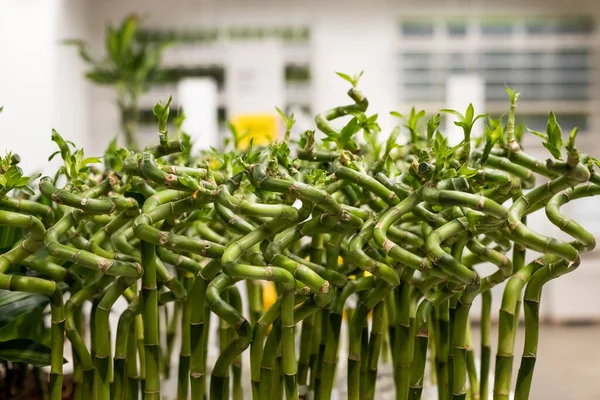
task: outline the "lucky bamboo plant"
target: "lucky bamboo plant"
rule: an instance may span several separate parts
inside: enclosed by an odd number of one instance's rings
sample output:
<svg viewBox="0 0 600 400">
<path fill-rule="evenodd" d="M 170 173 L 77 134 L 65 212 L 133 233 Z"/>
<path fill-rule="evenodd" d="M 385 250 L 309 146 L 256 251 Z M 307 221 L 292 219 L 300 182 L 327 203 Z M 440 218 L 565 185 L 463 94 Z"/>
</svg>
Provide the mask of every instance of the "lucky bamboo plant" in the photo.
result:
<svg viewBox="0 0 600 400">
<path fill-rule="evenodd" d="M 453 110 L 465 139 L 452 148 L 440 130 L 440 113 L 426 120 L 424 112 L 411 111 L 404 124 L 382 139 L 376 115 L 368 115 L 368 100 L 357 87 L 359 76 L 339 75 L 353 84 L 348 93 L 352 102 L 318 114 L 314 122 L 325 138 L 318 142 L 314 131 L 306 131 L 297 144 L 288 140 L 295 119 L 282 113 L 287 130 L 284 139 L 268 146 L 189 154 L 189 136 L 166 131 L 171 102 L 156 104 L 154 111 L 158 121 L 159 143 L 140 152 L 117 147 L 114 141 L 101 162 L 53 134 L 64 164 L 53 177 L 41 177 L 38 196 L 27 187 L 37 177 L 24 177 L 11 154 L 2 159 L 0 225 L 21 230 L 0 257 L 0 286 L 3 290 L 46 298 L 51 312 L 50 342 L 45 352 L 50 366 L 49 398 L 60 399 L 65 345 L 72 348 L 76 399 L 158 399 L 164 396 L 181 399 L 218 399 L 331 398 L 340 371 L 346 371 L 348 399 L 376 399 L 378 371 L 384 362 L 393 365 L 396 399 L 420 399 L 425 385 L 436 386 L 439 399 L 508 399 L 513 386 L 511 380 L 519 315 L 525 317 L 525 340 L 515 390 L 517 400 L 528 399 L 537 355 L 540 297 L 545 283 L 577 269 L 582 253 L 594 249 L 596 239 L 579 224 L 561 213 L 562 204 L 600 194 L 600 176 L 593 170 L 598 160 L 577 151 L 575 128 L 565 142 L 554 113 L 549 114 L 546 133 L 535 132 L 552 155 L 545 163 L 523 151 L 515 118 L 518 93 L 507 88 L 510 102 L 506 119 L 477 115 L 470 105 L 464 115 Z M 543 209 L 552 223 L 573 238 L 568 242 L 533 231 L 526 224 L 527 215 Z M 491 288 L 505 281 L 494 362 L 491 346 Z M 481 349 L 472 349 L 470 309 L 477 296 L 482 298 Z M 171 374 L 171 352 L 178 351 L 176 394 L 161 390 L 161 381 Z M 112 307 L 121 297 L 129 304 L 114 327 L 108 323 Z M 485 135 L 477 139 L 471 137 L 474 121 L 485 118 Z M 488 262 L 498 267 L 492 274 L 482 277 L 474 266 Z M 219 357 L 210 360 L 209 342 L 219 343 Z M 532 263 L 524 262 L 527 249 L 541 253 Z M 263 294 L 274 287 L 276 298 L 269 304 Z M 340 130 L 332 120 L 350 118 Z M 85 304 L 91 304 L 91 315 L 81 312 Z M 212 313 L 218 317 L 218 327 L 210 324 Z M 14 361 L 0 350 L 0 358 Z"/>
<path fill-rule="evenodd" d="M 161 73 L 160 62 L 163 51 L 170 45 L 169 41 L 152 42 L 141 39 L 138 33 L 140 22 L 136 14 L 126 17 L 118 26 L 107 25 L 106 30 L 106 55 L 102 58 L 93 57 L 86 42 L 78 39 L 70 39 L 65 41 L 66 44 L 76 46 L 82 60 L 92 68 L 84 74 L 88 80 L 99 85 L 111 86 L 115 88 L 117 103 L 120 115 L 120 127 L 125 140 L 126 147 L 137 150 L 137 125 L 139 117 L 139 97 L 149 89 L 149 84 L 158 78 Z"/>
</svg>

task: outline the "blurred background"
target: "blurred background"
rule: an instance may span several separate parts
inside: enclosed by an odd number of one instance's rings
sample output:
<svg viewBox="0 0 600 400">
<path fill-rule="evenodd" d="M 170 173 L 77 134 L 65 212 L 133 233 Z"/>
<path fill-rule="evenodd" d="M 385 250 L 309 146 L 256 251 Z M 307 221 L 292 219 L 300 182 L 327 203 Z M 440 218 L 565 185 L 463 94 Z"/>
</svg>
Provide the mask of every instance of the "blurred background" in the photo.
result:
<svg viewBox="0 0 600 400">
<path fill-rule="evenodd" d="M 600 3 L 596 0 L 303 0 L 1 0 L 0 5 L 0 106 L 5 106 L 0 118 L 0 152 L 12 150 L 20 154 L 26 172 L 54 170 L 46 157 L 56 149 L 50 138 L 52 127 L 92 155 L 100 155 L 121 129 L 121 111 L 115 87 L 94 84 L 84 77 L 91 68 L 74 47 L 61 44 L 64 39 L 80 39 L 89 44 L 89 53 L 100 60 L 106 53 L 106 31 L 109 24 L 117 26 L 128 16 L 135 13 L 140 24 L 136 39 L 149 44 L 171 43 L 161 56 L 158 75 L 138 97 L 135 118 L 140 146 L 157 141 L 153 104 L 173 96 L 174 110 L 182 106 L 188 118 L 184 127 L 196 141 L 196 147 L 220 146 L 228 132 L 227 121 L 260 131 L 264 140 L 274 140 L 282 130 L 274 106 L 296 114 L 296 132 L 314 128 L 313 117 L 316 113 L 346 103 L 349 84 L 335 75 L 336 70 L 352 75 L 364 70 L 359 86 L 370 100 L 370 113 L 377 113 L 384 133 L 401 122 L 388 112 L 408 113 L 413 106 L 433 114 L 446 106 L 463 111 L 471 101 L 476 111 L 497 117 L 509 110 L 505 84 L 521 93 L 516 120 L 529 128 L 544 131 L 548 110 L 554 110 L 565 133 L 579 126 L 578 146 L 585 152 L 600 155 L 600 84 Z M 597 325 L 574 333 L 560 328 L 542 330 L 540 353 L 554 360 L 540 363 L 541 384 L 534 388 L 535 398 L 600 398 L 597 359 L 589 345 L 600 333 Z M 600 321 L 599 250 L 586 254 L 579 270 L 545 287 L 541 315 L 545 322 L 586 324 Z M 600 206 L 593 199 L 583 200 L 563 208 L 595 235 L 600 235 Z M 565 237 L 541 215 L 528 219 L 533 229 Z M 527 134 L 524 148 L 543 160 L 548 156 L 539 139 Z M 551 393 L 541 389 L 546 381 L 555 379 L 567 383 Z M 498 310 L 503 287 L 495 287 L 493 310 Z M 590 389 L 577 396 L 571 389 Z M 480 307 L 476 303 L 471 314 L 476 317 Z"/>
<path fill-rule="evenodd" d="M 0 151 L 13 150 L 21 155 L 26 172 L 52 169 L 46 158 L 56 147 L 49 139 L 52 127 L 87 150 L 87 154 L 101 155 L 110 140 L 120 132 L 120 112 L 114 87 L 93 84 L 83 76 L 91 69 L 74 48 L 60 43 L 65 39 L 81 39 L 88 43 L 90 53 L 99 58 L 106 53 L 105 38 L 107 24 L 119 25 L 132 12 L 139 17 L 138 39 L 151 43 L 172 42 L 162 55 L 159 76 L 138 99 L 137 119 L 140 145 L 156 142 L 156 120 L 151 111 L 154 104 L 173 95 L 174 109 L 182 104 L 189 118 L 185 127 L 202 147 L 219 146 L 227 132 L 227 120 L 264 130 L 269 141 L 278 136 L 276 106 L 296 114 L 296 130 L 314 129 L 313 114 L 347 102 L 348 83 L 335 75 L 335 70 L 351 74 L 365 71 L 359 85 L 370 101 L 370 113 L 377 113 L 384 132 L 401 122 L 388 113 L 393 110 L 406 114 L 414 106 L 431 114 L 447 106 L 463 110 L 472 101 L 476 112 L 499 116 L 509 109 L 504 84 L 522 93 L 518 109 L 518 120 L 531 129 L 544 130 L 548 110 L 553 110 L 566 133 L 574 126 L 580 127 L 579 146 L 586 152 L 600 155 L 600 143 L 595 135 L 600 129 L 600 39 L 599 35 L 600 5 L 596 0 L 553 1 L 549 0 L 372 0 L 368 1 L 214 0 L 2 0 L 0 10 L 0 104 L 5 107 L 0 119 Z M 586 322 L 600 320 L 600 293 L 596 290 L 600 275 L 597 251 L 587 254 L 580 270 L 559 280 L 545 291 L 542 314 L 546 321 Z M 568 211 L 594 233 L 600 235 L 600 206 L 584 199 Z M 547 157 L 539 139 L 529 134 L 524 142 L 528 151 L 541 158 Z M 533 229 L 550 230 L 543 218 L 530 218 Z M 494 301 L 501 301 L 501 287 L 495 291 Z"/>
</svg>

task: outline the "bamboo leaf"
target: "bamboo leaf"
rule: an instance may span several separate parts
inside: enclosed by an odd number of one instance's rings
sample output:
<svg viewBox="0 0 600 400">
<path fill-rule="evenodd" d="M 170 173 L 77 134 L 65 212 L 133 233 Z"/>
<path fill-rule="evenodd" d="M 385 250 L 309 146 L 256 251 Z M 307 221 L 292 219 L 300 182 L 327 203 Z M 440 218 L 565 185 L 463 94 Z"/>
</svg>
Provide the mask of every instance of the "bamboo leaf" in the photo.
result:
<svg viewBox="0 0 600 400">
<path fill-rule="evenodd" d="M 545 140 L 547 140 L 547 135 L 541 132 L 532 130 L 531 129 L 527 129 L 528 131 L 536 136 L 537 136 Z"/>
<path fill-rule="evenodd" d="M 184 185 L 189 188 L 193 190 L 197 190 L 201 188 L 198 182 L 193 178 L 186 174 L 181 174 L 183 175 L 179 176 L 179 181 Z"/>
<path fill-rule="evenodd" d="M 83 159 L 80 163 L 81 166 L 90 164 L 101 163 L 101 161 L 99 158 L 95 157 L 90 157 Z"/>
<path fill-rule="evenodd" d="M 336 74 L 343 79 L 352 84 L 353 84 L 353 79 L 350 75 L 339 72 L 336 71 Z"/>
<path fill-rule="evenodd" d="M 511 89 L 506 85 L 505 84 L 505 89 L 507 93 L 512 104 L 516 103 L 520 95 L 520 93 L 515 91 Z"/>
<path fill-rule="evenodd" d="M 349 122 L 340 132 L 339 139 L 339 144 L 341 148 L 345 148 L 345 146 L 358 131 L 360 128 L 357 117 L 353 117 Z"/>
<path fill-rule="evenodd" d="M 468 122 L 473 121 L 474 111 L 474 109 L 472 104 L 471 102 L 467 108 L 466 113 L 464 117 L 465 122 Z"/>
<path fill-rule="evenodd" d="M 569 140 L 566 146 L 566 149 L 569 151 L 575 149 L 575 140 L 578 132 L 578 128 L 576 127 L 574 128 L 573 128 L 569 136 Z"/>
<path fill-rule="evenodd" d="M 433 138 L 434 134 L 437 130 L 440 124 L 440 115 L 439 113 L 435 115 L 428 121 L 427 126 L 427 146 L 430 147 L 432 146 Z"/>
<path fill-rule="evenodd" d="M 395 127 L 392 131 L 386 142 L 385 153 L 386 157 L 389 154 L 396 144 L 396 143 L 401 131 L 399 127 Z"/>
</svg>

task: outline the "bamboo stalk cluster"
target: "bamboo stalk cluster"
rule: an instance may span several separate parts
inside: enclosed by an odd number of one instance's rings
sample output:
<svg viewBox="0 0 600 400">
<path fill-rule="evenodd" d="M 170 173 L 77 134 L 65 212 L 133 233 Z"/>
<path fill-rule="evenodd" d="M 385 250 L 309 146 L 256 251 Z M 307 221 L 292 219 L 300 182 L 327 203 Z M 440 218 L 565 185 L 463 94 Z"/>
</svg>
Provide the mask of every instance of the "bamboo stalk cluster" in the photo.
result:
<svg viewBox="0 0 600 400">
<path fill-rule="evenodd" d="M 525 340 L 515 390 L 517 399 L 528 399 L 537 355 L 541 292 L 546 283 L 578 268 L 582 252 L 594 249 L 594 236 L 559 210 L 567 202 L 600 194 L 600 177 L 592 168 L 596 161 L 575 148 L 575 129 L 563 147 L 561 128 L 550 113 L 547 133 L 539 133 L 553 157 L 543 163 L 522 150 L 514 120 L 518 94 L 507 89 L 511 102 L 506 121 L 487 118 L 483 139 L 470 138 L 476 117 L 471 106 L 464 115 L 455 112 L 466 135 L 459 145 L 451 147 L 439 130 L 440 114 L 421 124 L 425 113 L 412 112 L 407 118 L 408 142 L 401 146 L 399 127 L 385 141 L 378 139 L 377 115 L 367 116 L 368 101 L 356 87 L 358 77 L 342 76 L 354 85 L 348 93 L 354 103 L 324 112 L 316 116 L 316 126 L 325 136 L 321 141 L 309 130 L 294 147 L 286 142 L 294 119 L 283 115 L 287 127 L 286 140 L 265 147 L 190 155 L 186 141 L 168 140 L 169 103 L 155 106 L 161 143 L 137 153 L 111 145 L 101 170 L 55 133 L 64 165 L 55 176 L 40 179 L 41 197 L 4 197 L 0 202 L 0 224 L 25 229 L 26 235 L 0 257 L 0 288 L 49 296 L 52 321 L 50 398 L 61 399 L 64 347 L 73 348 L 75 399 L 159 399 L 176 335 L 180 338 L 177 393 L 161 393 L 180 399 L 218 399 L 331 398 L 340 364 L 347 364 L 347 394 L 350 399 L 375 399 L 378 369 L 385 362 L 392 362 L 397 399 L 421 399 L 428 361 L 440 399 L 509 399 L 515 352 L 515 340 L 520 312 L 525 313 Z M 543 209 L 552 223 L 573 238 L 568 242 L 533 231 L 526 224 L 527 215 Z M 498 346 L 492 363 L 491 334 L 491 288 L 505 281 L 499 317 Z M 476 368 L 469 314 L 475 298 L 482 298 L 480 366 Z M 219 357 L 212 365 L 207 361 L 211 313 L 218 316 Z M 109 316 L 116 301 L 123 297 L 129 304 L 111 333 Z M 251 394 L 244 393 L 242 353 L 249 353 Z M 277 297 L 272 305 L 263 304 L 264 282 L 275 282 Z M 338 359 L 344 318 L 348 322 L 347 360 Z M 496 266 L 494 273 L 482 277 L 474 267 L 485 262 Z M 340 131 L 331 122 L 343 116 L 353 117 Z M 89 322 L 81 316 L 84 303 L 93 304 Z M 526 249 L 541 253 L 533 262 L 525 263 Z M 246 297 L 240 294 L 238 281 L 246 285 Z M 161 335 L 161 326 L 167 328 L 166 344 Z M 494 364 L 494 386 L 488 382 Z M 116 348 L 111 348 L 111 335 L 116 335 Z"/>
</svg>

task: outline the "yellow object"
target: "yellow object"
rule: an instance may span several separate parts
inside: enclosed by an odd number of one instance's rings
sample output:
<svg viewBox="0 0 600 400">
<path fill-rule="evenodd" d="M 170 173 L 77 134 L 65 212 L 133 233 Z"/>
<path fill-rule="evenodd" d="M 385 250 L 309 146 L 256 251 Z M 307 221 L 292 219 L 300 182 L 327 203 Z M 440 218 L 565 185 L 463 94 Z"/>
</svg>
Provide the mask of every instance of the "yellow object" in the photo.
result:
<svg viewBox="0 0 600 400">
<path fill-rule="evenodd" d="M 276 302 L 277 298 L 277 294 L 275 286 L 276 285 L 272 282 L 267 282 L 263 287 L 262 293 L 263 295 L 263 307 L 265 311 L 267 310 Z"/>
<path fill-rule="evenodd" d="M 254 145 L 267 145 L 276 141 L 279 136 L 277 120 L 275 115 L 271 114 L 251 114 L 247 115 L 238 115 L 233 118 L 232 123 L 236 128 L 240 138 L 237 146 L 241 149 L 246 149 L 249 145 L 252 138 Z"/>
</svg>

